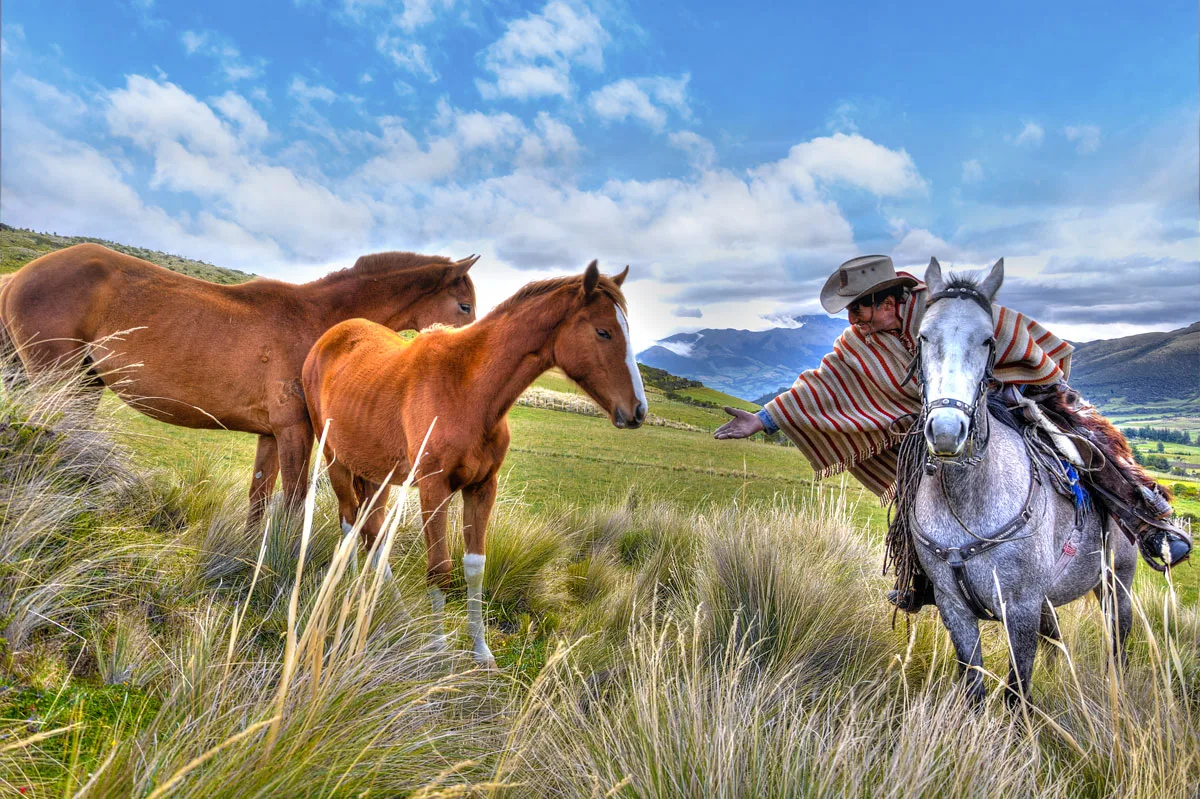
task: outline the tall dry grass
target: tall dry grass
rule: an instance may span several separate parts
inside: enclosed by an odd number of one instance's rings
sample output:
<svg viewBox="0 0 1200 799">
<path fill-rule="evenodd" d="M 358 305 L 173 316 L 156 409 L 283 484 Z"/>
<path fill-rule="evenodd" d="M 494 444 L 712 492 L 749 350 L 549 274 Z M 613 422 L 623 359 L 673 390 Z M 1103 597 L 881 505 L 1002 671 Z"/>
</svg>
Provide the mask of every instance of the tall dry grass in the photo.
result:
<svg viewBox="0 0 1200 799">
<path fill-rule="evenodd" d="M 501 499 L 489 537 L 486 593 L 497 659 L 521 665 L 495 675 L 474 671 L 468 653 L 436 647 L 423 593 L 424 555 L 412 498 L 397 490 L 380 541 L 398 576 L 386 584 L 358 550 L 357 534 L 342 537 L 328 488 L 315 478 L 300 519 L 271 513 L 265 530 L 244 530 L 245 499 L 236 477 L 202 459 L 146 475 L 113 440 L 110 420 L 74 413 L 69 396 L 48 389 L 2 395 L 5 429 L 23 429 L 0 455 L 0 574 L 6 641 L 0 674 L 11 686 L 78 698 L 44 720 L 1 711 L 0 786 L 59 796 L 788 796 L 1195 796 L 1200 777 L 1200 617 L 1155 576 L 1139 585 L 1129 668 L 1120 675 L 1107 658 L 1103 609 L 1089 599 L 1062 611 L 1065 644 L 1055 665 L 1040 657 L 1028 712 L 1010 713 L 1001 700 L 1007 644 L 995 624 L 985 634 L 990 700 L 977 712 L 962 702 L 952 650 L 933 612 L 892 628 L 876 535 L 855 526 L 843 492 L 819 493 L 799 504 L 713 506 L 696 511 L 630 496 L 601 506 L 531 513 L 511 490 Z M 116 688 L 126 704 L 114 719 L 94 716 L 87 698 Z M 463 644 L 461 584 L 448 605 L 453 644 Z"/>
</svg>

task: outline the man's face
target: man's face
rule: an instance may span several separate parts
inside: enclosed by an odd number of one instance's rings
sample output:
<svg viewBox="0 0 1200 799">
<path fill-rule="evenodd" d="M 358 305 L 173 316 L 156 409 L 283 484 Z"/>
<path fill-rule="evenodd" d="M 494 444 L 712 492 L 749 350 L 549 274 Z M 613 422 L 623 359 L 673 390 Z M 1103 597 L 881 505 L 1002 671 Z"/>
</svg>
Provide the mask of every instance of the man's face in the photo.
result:
<svg viewBox="0 0 1200 799">
<path fill-rule="evenodd" d="M 847 309 L 850 323 L 861 333 L 865 335 L 892 330 L 899 330 L 901 326 L 894 297 L 885 298 L 878 306 L 871 306 L 871 297 L 867 297 L 850 305 Z"/>
</svg>

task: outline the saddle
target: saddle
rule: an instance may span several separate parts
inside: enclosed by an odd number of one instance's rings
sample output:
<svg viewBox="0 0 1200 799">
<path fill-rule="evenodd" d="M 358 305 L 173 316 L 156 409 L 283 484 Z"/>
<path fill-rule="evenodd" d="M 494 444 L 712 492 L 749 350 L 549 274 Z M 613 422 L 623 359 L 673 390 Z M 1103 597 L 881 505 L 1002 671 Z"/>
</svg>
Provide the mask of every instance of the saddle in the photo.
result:
<svg viewBox="0 0 1200 799">
<path fill-rule="evenodd" d="M 1004 386 L 999 397 L 1026 426 L 1027 440 L 1035 436 L 1042 446 L 1030 446 L 1031 455 L 1038 451 L 1054 453 L 1069 466 L 1049 469 L 1050 473 L 1061 478 L 1051 482 L 1065 495 L 1079 498 L 1072 480 L 1075 476 L 1101 510 L 1111 516 L 1130 541 L 1138 546 L 1148 565 L 1159 571 L 1165 570 L 1168 561 L 1160 550 L 1165 535 L 1183 537 L 1190 548 L 1191 536 L 1169 521 L 1173 513 L 1170 503 L 1172 492 L 1159 484 L 1138 465 L 1125 436 L 1077 392 L 1064 383 L 1049 386 L 1027 387 L 1023 395 L 1013 386 Z"/>
</svg>

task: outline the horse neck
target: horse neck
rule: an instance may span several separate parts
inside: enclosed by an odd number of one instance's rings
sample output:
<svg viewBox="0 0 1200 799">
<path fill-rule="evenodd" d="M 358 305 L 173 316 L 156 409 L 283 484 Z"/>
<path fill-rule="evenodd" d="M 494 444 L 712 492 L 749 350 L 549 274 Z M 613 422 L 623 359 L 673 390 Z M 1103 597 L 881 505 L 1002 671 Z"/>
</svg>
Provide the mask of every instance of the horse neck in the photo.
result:
<svg viewBox="0 0 1200 799">
<path fill-rule="evenodd" d="M 411 271 L 364 276 L 350 275 L 326 282 L 319 281 L 300 287 L 309 295 L 304 298 L 316 307 L 321 324 L 326 328 L 346 319 L 364 318 L 384 325 L 394 320 L 409 326 L 416 324 L 404 314 L 427 292 L 428 287 Z"/>
<path fill-rule="evenodd" d="M 554 365 L 554 346 L 558 331 L 572 307 L 571 297 L 566 292 L 559 291 L 532 298 L 500 315 L 489 315 L 456 334 L 464 339 L 466 348 L 479 353 L 479 357 L 464 359 L 481 363 L 481 368 L 473 371 L 468 382 L 471 406 L 484 409 L 485 427 L 490 428 L 499 422 L 526 389 L 543 373 Z"/>
</svg>

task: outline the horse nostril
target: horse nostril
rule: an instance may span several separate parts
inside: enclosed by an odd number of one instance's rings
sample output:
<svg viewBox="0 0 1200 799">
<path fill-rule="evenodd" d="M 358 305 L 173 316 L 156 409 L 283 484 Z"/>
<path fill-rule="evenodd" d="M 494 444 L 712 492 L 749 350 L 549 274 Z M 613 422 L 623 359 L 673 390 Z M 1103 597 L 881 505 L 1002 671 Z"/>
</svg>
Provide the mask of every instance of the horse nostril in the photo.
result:
<svg viewBox="0 0 1200 799">
<path fill-rule="evenodd" d="M 647 414 L 647 407 L 645 403 L 639 402 L 635 410 L 634 419 L 639 424 L 643 422 Z"/>
</svg>

